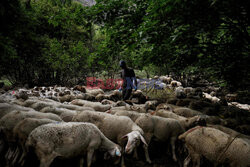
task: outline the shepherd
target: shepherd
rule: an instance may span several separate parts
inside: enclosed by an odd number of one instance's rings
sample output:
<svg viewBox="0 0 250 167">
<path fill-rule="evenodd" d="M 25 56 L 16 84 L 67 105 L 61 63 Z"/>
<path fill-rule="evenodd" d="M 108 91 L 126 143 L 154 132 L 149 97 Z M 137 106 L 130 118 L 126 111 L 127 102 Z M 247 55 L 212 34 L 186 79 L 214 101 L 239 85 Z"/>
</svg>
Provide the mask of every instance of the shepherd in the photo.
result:
<svg viewBox="0 0 250 167">
<path fill-rule="evenodd" d="M 133 87 L 136 92 L 137 88 L 137 81 L 134 70 L 132 68 L 128 68 L 125 61 L 121 60 L 119 63 L 119 64 L 122 69 L 121 74 L 121 78 L 123 79 L 122 90 L 122 96 L 124 101 L 129 99 L 131 95 Z"/>
</svg>

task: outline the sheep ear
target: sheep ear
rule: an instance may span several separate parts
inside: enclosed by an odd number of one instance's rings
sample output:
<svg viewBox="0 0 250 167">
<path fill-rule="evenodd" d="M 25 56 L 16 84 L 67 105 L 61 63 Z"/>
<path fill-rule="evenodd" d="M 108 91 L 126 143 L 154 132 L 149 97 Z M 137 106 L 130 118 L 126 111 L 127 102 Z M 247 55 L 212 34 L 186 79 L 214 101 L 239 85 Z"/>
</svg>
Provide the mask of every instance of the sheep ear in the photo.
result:
<svg viewBox="0 0 250 167">
<path fill-rule="evenodd" d="M 141 135 L 140 134 L 140 138 L 143 143 L 147 146 L 148 146 L 148 145 L 145 140 L 143 136 Z"/>
<path fill-rule="evenodd" d="M 201 116 L 197 116 L 197 121 L 200 121 L 201 120 Z"/>
<path fill-rule="evenodd" d="M 111 110 L 107 110 L 106 113 L 111 113 Z"/>
<path fill-rule="evenodd" d="M 121 137 L 121 139 L 125 139 L 129 137 L 127 135 L 123 135 L 125 136 Z"/>
</svg>

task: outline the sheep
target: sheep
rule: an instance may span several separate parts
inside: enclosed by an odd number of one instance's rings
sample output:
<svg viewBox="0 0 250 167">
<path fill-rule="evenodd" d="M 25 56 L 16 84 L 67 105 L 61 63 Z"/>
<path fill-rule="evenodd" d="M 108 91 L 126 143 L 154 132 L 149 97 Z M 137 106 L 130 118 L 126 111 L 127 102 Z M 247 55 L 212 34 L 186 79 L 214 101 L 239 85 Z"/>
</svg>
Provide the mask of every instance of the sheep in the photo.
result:
<svg viewBox="0 0 250 167">
<path fill-rule="evenodd" d="M 158 79 L 160 77 L 156 75 L 156 76 L 153 77 L 153 79 Z"/>
<path fill-rule="evenodd" d="M 158 110 L 154 113 L 152 114 L 154 115 L 166 118 L 172 118 L 178 120 L 183 128 L 186 130 L 187 130 L 197 125 L 205 124 L 205 119 L 203 119 L 199 116 L 196 116 L 188 118 L 181 116 L 180 116 L 176 114 L 171 112 L 167 112 L 167 111 L 160 109 L 162 110 Z"/>
<path fill-rule="evenodd" d="M 194 88 L 190 87 L 185 87 L 184 89 L 184 93 L 187 95 L 195 93 L 194 92 Z"/>
<path fill-rule="evenodd" d="M 111 105 L 113 109 L 114 108 L 122 106 L 128 106 L 128 104 L 123 101 L 119 101 L 115 102 L 110 100 L 105 99 L 100 102 L 104 105 Z"/>
<path fill-rule="evenodd" d="M 220 99 L 214 96 L 209 95 L 211 94 L 205 93 L 203 91 L 203 97 L 209 100 L 213 103 L 217 103 L 221 100 Z"/>
<path fill-rule="evenodd" d="M 184 89 L 181 85 L 179 88 L 178 86 L 175 90 L 175 92 L 174 92 L 176 97 L 179 98 L 186 98 L 186 93 L 185 95 Z"/>
<path fill-rule="evenodd" d="M 175 109 L 180 107 L 172 104 L 160 103 L 162 104 L 160 104 L 156 107 L 156 111 L 162 109 L 166 110 L 170 112 L 173 112 L 174 108 Z"/>
<path fill-rule="evenodd" d="M 198 167 L 200 166 L 200 159 L 201 155 L 211 161 L 217 163 L 215 164 L 221 163 L 219 164 L 227 163 L 233 167 L 237 166 L 238 167 L 248 167 L 250 164 L 250 144 L 244 140 L 235 136 L 233 137 L 219 130 L 213 128 L 207 127 L 200 127 L 198 126 L 190 130 L 179 136 L 180 140 L 184 141 L 189 153 L 187 157 L 184 162 L 184 167 L 187 167 L 191 159 L 195 165 Z"/>
<path fill-rule="evenodd" d="M 229 102 L 233 102 L 237 101 L 238 95 L 236 94 L 226 94 L 225 97 L 226 101 Z"/>
<path fill-rule="evenodd" d="M 156 100 L 151 100 L 153 101 L 149 101 L 145 102 L 145 105 L 147 109 L 157 110 L 156 109 L 156 108 L 159 104 L 160 102 Z"/>
<path fill-rule="evenodd" d="M 106 111 L 110 109 L 112 107 L 109 105 L 103 105 L 99 102 L 92 102 L 84 100 L 76 99 L 77 100 L 73 100 L 70 104 L 72 104 L 86 107 L 90 107 L 97 111 L 105 112 Z"/>
<path fill-rule="evenodd" d="M 57 121 L 62 121 L 62 119 L 58 116 L 54 114 L 50 113 L 42 113 L 34 111 L 30 110 L 32 111 L 13 111 L 7 114 L 0 119 L 0 127 L 1 125 L 4 129 L 4 131 L 6 138 L 6 140 L 9 142 L 15 142 L 15 140 L 13 137 L 13 129 L 17 123 L 18 123 L 23 120 L 23 119 L 32 117 L 33 118 L 46 118 Z"/>
<path fill-rule="evenodd" d="M 95 151 L 99 149 L 103 149 L 109 153 L 113 157 L 117 156 L 120 157 L 121 155 L 121 148 L 116 144 L 109 140 L 94 124 L 88 123 L 71 122 L 69 123 L 57 123 L 59 124 L 52 123 L 40 126 L 33 130 L 30 134 L 27 140 L 26 145 L 27 148 L 33 148 L 40 161 L 40 167 L 49 167 L 52 162 L 55 158 L 59 156 L 65 158 L 69 158 L 78 156 L 82 156 L 83 154 L 87 154 L 87 166 L 90 167 L 92 162 L 92 157 Z M 83 159 L 81 159 L 80 166 L 83 166 Z"/>
<path fill-rule="evenodd" d="M 116 90 L 114 91 L 110 94 L 98 94 L 95 98 L 96 100 L 100 102 L 101 101 L 105 99 L 115 101 L 121 100 L 122 97 L 121 92 L 120 92 Z"/>
<path fill-rule="evenodd" d="M 60 116 L 61 119 L 66 122 L 70 122 L 75 115 L 78 115 L 76 114 L 80 111 L 69 110 L 69 109 L 62 108 L 52 107 L 51 106 L 43 108 L 40 112 L 45 113 L 53 113 L 59 116 Z"/>
<path fill-rule="evenodd" d="M 25 143 L 28 137 L 32 130 L 39 126 L 43 125 L 44 124 L 52 123 L 56 123 L 57 121 L 49 119 L 45 119 L 29 118 L 25 118 L 25 119 L 16 124 L 16 125 L 13 130 L 14 138 L 16 138 L 17 141 L 19 145 L 22 149 L 24 151 L 22 157 L 21 155 L 19 163 L 20 162 L 21 162 L 25 156 Z M 15 160 L 14 161 L 15 163 Z"/>
<path fill-rule="evenodd" d="M 77 106 L 76 105 L 64 104 L 48 99 L 39 99 L 35 98 L 33 99 L 29 99 L 23 102 L 17 101 L 12 102 L 15 104 L 15 103 L 20 105 L 23 106 L 34 108 L 35 110 L 39 111 L 46 107 L 52 107 L 65 108 L 71 110 L 83 111 L 86 110 L 95 110 L 89 107 Z"/>
<path fill-rule="evenodd" d="M 137 99 L 139 105 L 140 104 L 144 104 L 145 103 L 147 98 L 146 97 L 141 90 L 137 90 L 133 92 L 132 91 L 131 99 L 133 99 L 133 98 Z"/>
<path fill-rule="evenodd" d="M 101 104 L 106 105 L 108 104 L 114 106 L 116 103 L 113 101 L 107 99 L 103 99 L 101 102 Z"/>
<path fill-rule="evenodd" d="M 125 153 L 130 154 L 138 145 L 141 140 L 144 144 L 144 147 L 147 147 L 147 144 L 143 136 L 144 133 L 142 129 L 137 125 L 129 118 L 124 116 L 118 116 L 107 114 L 109 113 L 97 112 L 86 111 L 80 113 L 73 118 L 72 121 L 79 122 L 89 122 L 94 124 L 103 132 L 106 137 L 122 146 L 125 144 L 124 138 L 128 139 L 127 143 L 125 147 Z M 124 166 L 124 159 L 122 156 L 122 160 L 121 165 Z"/>
<path fill-rule="evenodd" d="M 147 112 L 149 108 L 149 104 L 148 103 L 146 104 L 141 104 L 137 105 L 139 104 L 134 104 L 130 106 L 126 106 L 128 105 L 124 106 L 130 110 L 135 111 L 141 113 L 146 113 Z"/>
<path fill-rule="evenodd" d="M 20 99 L 18 98 L 26 100 L 29 98 L 27 92 L 25 91 L 21 91 L 23 90 L 20 91 L 14 95 L 17 97 L 15 98 Z"/>
<path fill-rule="evenodd" d="M 184 107 L 179 107 L 181 108 L 177 108 L 172 111 L 178 115 L 186 117 L 192 117 L 198 115 L 202 115 L 204 114 L 198 111 L 194 110 Z"/>
<path fill-rule="evenodd" d="M 66 102 L 70 102 L 75 99 L 76 99 L 76 97 L 72 95 L 67 95 L 69 94 L 65 95 L 64 95 L 58 98 L 58 99 L 61 103 Z"/>
<path fill-rule="evenodd" d="M 66 102 L 70 102 L 74 100 L 75 99 L 89 100 L 91 101 L 95 99 L 95 97 L 87 93 L 83 93 L 85 94 L 70 95 L 64 95 L 58 98 L 61 103 Z"/>
<path fill-rule="evenodd" d="M 107 113 L 113 114 L 119 116 L 126 116 L 130 118 L 131 120 L 135 122 L 140 116 L 144 114 L 145 113 L 138 113 L 133 111 L 119 110 L 114 110 Z"/>
<path fill-rule="evenodd" d="M 174 87 L 178 87 L 182 86 L 181 82 L 173 80 L 172 80 L 170 84 L 174 89 Z"/>
<path fill-rule="evenodd" d="M 159 79 L 163 82 L 167 84 L 171 83 L 172 80 L 174 80 L 170 77 L 166 76 L 160 76 Z"/>
<path fill-rule="evenodd" d="M 101 89 L 86 89 L 86 92 L 96 97 L 98 94 L 104 94 L 104 91 Z"/>
<path fill-rule="evenodd" d="M 11 111 L 18 110 L 27 111 L 32 110 L 32 109 L 25 107 L 13 104 L 5 103 L 0 103 L 0 119 L 5 115 L 11 112 Z"/>
<path fill-rule="evenodd" d="M 76 85 L 73 89 L 73 90 L 77 90 L 81 92 L 86 93 L 86 88 L 84 86 Z"/>
<path fill-rule="evenodd" d="M 221 125 L 214 125 L 208 124 L 207 127 L 209 127 L 217 129 L 229 135 L 234 137 L 236 136 L 245 140 L 250 144 L 250 136 L 242 134 L 232 129 L 225 127 Z"/>
<path fill-rule="evenodd" d="M 175 153 L 175 143 L 177 138 L 180 134 L 184 132 L 184 130 L 182 126 L 180 125 L 179 121 L 174 119 L 168 118 L 164 118 L 157 116 L 152 116 L 149 114 L 144 114 L 142 115 L 136 119 L 135 123 L 140 127 L 143 129 L 146 142 L 149 143 L 153 137 L 160 141 L 167 141 L 169 138 L 172 149 L 172 153 L 173 159 L 175 161 L 177 161 L 177 159 Z M 148 152 L 148 147 L 144 147 L 145 154 L 146 160 L 147 162 L 151 163 Z"/>
<path fill-rule="evenodd" d="M 151 116 L 147 114 L 142 113 L 138 113 L 131 111 L 125 111 L 120 110 L 117 111 L 113 110 L 115 111 L 110 111 L 111 114 L 114 114 L 120 116 L 127 116 L 131 118 L 136 124 L 142 128 L 145 134 L 145 138 L 147 143 L 151 143 L 150 142 L 153 136 L 157 138 L 157 139 L 161 141 L 166 141 L 169 137 L 171 141 L 171 142 L 173 157 L 175 161 L 177 160 L 175 154 L 175 143 L 177 136 L 178 135 L 184 131 L 184 129 L 189 129 L 187 128 L 193 127 L 198 124 L 200 118 L 197 116 L 193 118 L 188 119 L 184 117 L 182 119 L 178 120 L 173 119 L 169 118 L 163 118 L 156 116 Z M 147 162 L 151 163 L 151 161 L 149 157 L 147 147 L 144 147 L 145 155 Z M 174 113 L 167 112 L 167 113 L 174 114 Z M 175 115 L 179 118 L 181 116 Z M 177 135 L 175 133 L 176 131 Z M 160 111 L 162 110 L 157 110 Z"/>
<path fill-rule="evenodd" d="M 227 104 L 231 106 L 236 106 L 238 108 L 245 110 L 250 111 L 250 105 L 248 104 L 241 104 L 237 102 L 232 102 Z"/>
<path fill-rule="evenodd" d="M 4 139 L 7 143 L 8 142 L 9 147 L 8 151 L 6 155 L 7 159 L 11 160 L 13 163 L 13 159 L 11 158 L 16 158 L 14 157 L 18 156 L 19 150 L 16 146 L 12 146 L 14 145 L 12 144 L 16 142 L 16 138 L 14 137 L 13 130 L 16 124 L 23 120 L 23 119 L 32 117 L 33 118 L 47 118 L 52 120 L 61 121 L 63 120 L 58 116 L 54 114 L 48 113 L 40 113 L 35 111 L 29 110 L 31 111 L 21 111 L 17 110 L 19 111 L 13 111 L 7 114 L 0 119 L 0 127 L 2 127 L 2 131 L 4 135 Z"/>
<path fill-rule="evenodd" d="M 95 111 L 93 108 L 89 107 L 79 106 L 68 104 L 60 104 L 55 106 L 54 104 L 55 107 L 69 109 L 70 110 L 83 111 L 87 110 L 91 111 Z"/>
<path fill-rule="evenodd" d="M 104 94 L 98 94 L 95 98 L 96 100 L 100 102 L 105 99 L 110 100 L 111 100 L 111 99 L 110 95 Z"/>
</svg>

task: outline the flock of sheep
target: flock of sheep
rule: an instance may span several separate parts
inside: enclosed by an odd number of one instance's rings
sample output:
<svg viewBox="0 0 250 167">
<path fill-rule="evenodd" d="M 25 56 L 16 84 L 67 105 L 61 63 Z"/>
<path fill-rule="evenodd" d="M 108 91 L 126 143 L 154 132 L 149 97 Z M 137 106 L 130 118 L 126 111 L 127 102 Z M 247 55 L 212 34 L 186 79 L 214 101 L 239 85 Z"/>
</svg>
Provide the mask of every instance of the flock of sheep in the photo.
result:
<svg viewBox="0 0 250 167">
<path fill-rule="evenodd" d="M 0 96 L 0 166 L 30 166 L 29 162 L 36 156 L 40 163 L 40 167 L 50 167 L 57 158 L 77 160 L 77 165 L 90 167 L 92 162 L 98 161 L 109 162 L 108 167 L 117 165 L 126 166 L 129 160 L 139 160 L 150 166 L 157 164 L 151 151 L 154 143 L 164 143 L 165 148 L 154 145 L 158 151 L 170 152 L 166 155 L 171 155 L 172 162 L 177 166 L 205 166 L 208 161 L 215 165 L 226 165 L 234 167 L 250 167 L 250 139 L 249 132 L 250 112 L 221 102 L 222 101 L 213 95 L 217 92 L 207 93 L 195 88 L 183 88 L 180 83 L 167 76 L 162 76 L 160 85 L 164 89 L 168 87 L 175 92 L 175 96 L 164 100 L 148 100 L 140 90 L 134 91 L 131 98 L 137 98 L 142 104 L 127 103 L 121 100 L 121 92 L 115 90 L 108 92 L 98 89 L 87 89 L 83 86 L 78 85 L 73 88 L 56 86 L 50 87 L 35 87 L 31 89 L 22 89 L 4 92 Z M 185 155 L 185 159 L 180 158 Z"/>
</svg>

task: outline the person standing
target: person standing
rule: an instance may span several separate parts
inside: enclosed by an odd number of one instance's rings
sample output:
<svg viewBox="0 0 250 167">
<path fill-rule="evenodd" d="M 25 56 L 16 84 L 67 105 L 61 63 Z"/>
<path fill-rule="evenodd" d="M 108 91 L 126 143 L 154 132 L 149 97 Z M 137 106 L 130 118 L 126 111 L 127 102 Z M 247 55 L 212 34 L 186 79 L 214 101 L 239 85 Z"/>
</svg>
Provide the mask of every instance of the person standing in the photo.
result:
<svg viewBox="0 0 250 167">
<path fill-rule="evenodd" d="M 136 92 L 137 88 L 137 82 L 135 74 L 133 69 L 132 68 L 128 68 L 125 61 L 121 60 L 119 63 L 119 64 L 122 69 L 121 74 L 121 78 L 123 79 L 122 90 L 122 97 L 124 101 L 129 99 L 131 95 L 133 87 Z"/>
</svg>

